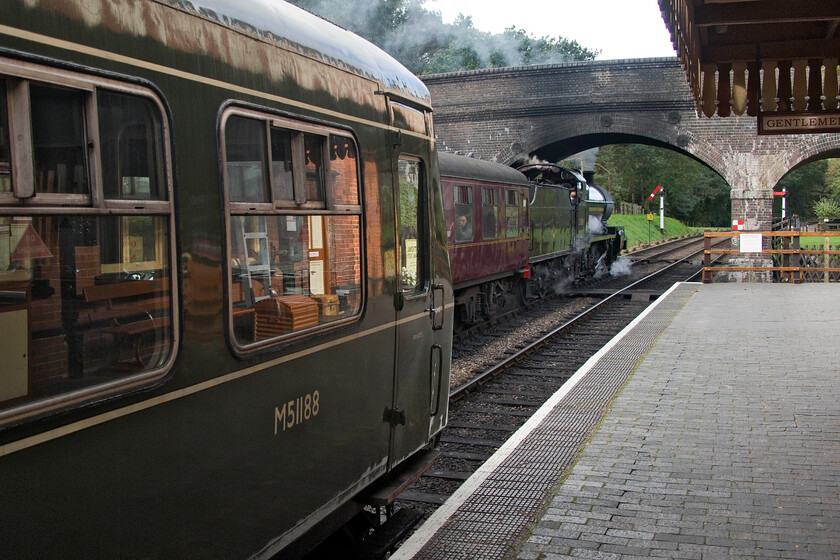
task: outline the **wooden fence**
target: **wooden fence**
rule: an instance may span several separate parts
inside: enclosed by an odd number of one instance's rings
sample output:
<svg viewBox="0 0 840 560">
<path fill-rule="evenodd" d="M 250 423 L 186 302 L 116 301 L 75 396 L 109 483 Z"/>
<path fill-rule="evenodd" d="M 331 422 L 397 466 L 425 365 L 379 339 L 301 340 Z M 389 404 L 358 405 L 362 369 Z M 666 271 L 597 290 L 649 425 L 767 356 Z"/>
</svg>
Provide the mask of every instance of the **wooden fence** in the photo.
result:
<svg viewBox="0 0 840 560">
<path fill-rule="evenodd" d="M 774 281 L 799 283 L 808 282 L 840 282 L 840 232 L 812 232 L 790 231 L 755 232 L 717 232 L 705 231 L 705 241 L 703 283 L 712 282 L 715 274 L 722 272 L 771 272 Z M 733 255 L 752 256 L 767 255 L 769 265 L 741 266 L 712 266 L 712 255 Z M 712 238 L 728 237 L 737 239 L 739 246 L 728 249 L 712 249 L 711 242 Z M 811 248 L 815 243 L 819 248 Z"/>
</svg>

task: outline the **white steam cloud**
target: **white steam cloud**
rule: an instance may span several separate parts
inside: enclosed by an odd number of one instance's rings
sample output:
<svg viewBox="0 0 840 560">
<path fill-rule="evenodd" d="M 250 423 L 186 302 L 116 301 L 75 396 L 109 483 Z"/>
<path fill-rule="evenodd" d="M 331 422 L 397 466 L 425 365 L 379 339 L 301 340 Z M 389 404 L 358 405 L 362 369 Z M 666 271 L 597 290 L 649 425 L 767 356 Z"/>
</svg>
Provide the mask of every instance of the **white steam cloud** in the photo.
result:
<svg viewBox="0 0 840 560">
<path fill-rule="evenodd" d="M 612 264 L 610 268 L 610 275 L 614 278 L 630 275 L 632 271 L 632 259 L 626 255 L 620 257 L 615 261 Z"/>
<path fill-rule="evenodd" d="M 605 233 L 606 229 L 604 225 L 601 220 L 594 216 L 590 215 L 588 217 L 588 226 L 589 232 L 593 235 L 601 235 Z"/>
<path fill-rule="evenodd" d="M 383 0 L 357 0 L 351 3 L 344 0 L 290 0 L 295 4 L 333 23 L 371 40 L 416 73 L 421 71 L 438 50 L 446 46 L 452 47 L 450 52 L 463 52 L 469 49 L 479 58 L 481 68 L 497 66 L 519 66 L 527 63 L 521 45 L 521 40 L 507 34 L 494 34 L 481 31 L 472 26 L 470 20 L 457 20 L 452 24 L 443 23 L 440 13 L 428 10 L 417 3 L 407 3 L 402 12 L 392 12 L 383 8 Z M 539 63 L 560 63 L 572 60 L 570 55 L 559 52 L 551 53 L 545 61 L 540 57 Z M 390 22 L 387 18 L 396 18 Z"/>
</svg>

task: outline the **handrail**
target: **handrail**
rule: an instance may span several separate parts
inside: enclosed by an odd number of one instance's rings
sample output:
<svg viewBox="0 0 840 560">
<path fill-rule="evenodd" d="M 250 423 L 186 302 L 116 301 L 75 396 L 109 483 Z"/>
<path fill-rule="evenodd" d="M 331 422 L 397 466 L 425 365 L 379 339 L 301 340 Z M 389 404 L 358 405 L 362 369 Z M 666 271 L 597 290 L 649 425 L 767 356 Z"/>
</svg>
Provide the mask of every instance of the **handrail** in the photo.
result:
<svg viewBox="0 0 840 560">
<path fill-rule="evenodd" d="M 836 278 L 840 279 L 840 267 L 829 267 L 831 256 L 840 255 L 840 250 L 831 249 L 831 238 L 840 239 L 840 232 L 803 232 L 794 230 L 788 231 L 754 232 L 732 231 L 718 232 L 708 231 L 704 232 L 704 258 L 703 283 L 711 283 L 715 272 L 773 272 L 779 274 L 778 279 L 783 282 L 803 283 L 806 279 L 805 272 L 823 272 L 822 279 L 827 283 L 831 281 L 832 273 L 836 273 Z M 773 266 L 711 266 L 711 254 L 727 255 L 738 254 L 763 254 L 770 255 L 773 262 L 778 263 Z M 711 249 L 711 239 L 722 237 L 739 238 L 739 249 Z M 824 238 L 823 249 L 800 249 L 800 238 Z M 804 266 L 802 257 L 821 256 L 824 266 L 808 266 L 807 259 Z M 770 239 L 770 249 L 764 247 L 766 239 Z M 791 264 L 791 258 L 795 255 L 794 261 L 799 264 Z"/>
</svg>

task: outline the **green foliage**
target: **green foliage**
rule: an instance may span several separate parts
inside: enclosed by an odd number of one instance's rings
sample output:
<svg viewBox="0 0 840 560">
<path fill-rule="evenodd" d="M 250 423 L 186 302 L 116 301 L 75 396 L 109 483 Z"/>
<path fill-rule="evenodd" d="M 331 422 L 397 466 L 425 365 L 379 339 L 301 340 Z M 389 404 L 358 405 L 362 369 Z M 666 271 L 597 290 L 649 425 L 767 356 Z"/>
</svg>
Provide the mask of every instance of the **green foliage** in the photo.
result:
<svg viewBox="0 0 840 560">
<path fill-rule="evenodd" d="M 837 160 L 819 160 L 799 167 L 785 175 L 778 183 L 775 190 L 787 189 L 786 215 L 790 216 L 795 213 L 803 219 L 808 220 L 821 216 L 814 212 L 814 201 L 824 197 L 840 204 L 840 177 L 838 177 Z M 781 197 L 774 197 L 773 206 L 773 216 L 781 217 Z M 837 190 L 832 193 L 831 183 L 837 184 Z"/>
<path fill-rule="evenodd" d="M 440 13 L 426 10 L 422 5 L 424 0 L 362 0 L 355 2 L 332 0 L 290 0 L 295 4 L 366 38 L 399 60 L 410 70 L 419 75 L 486 68 L 562 62 L 572 60 L 593 60 L 601 51 L 587 49 L 574 40 L 558 37 L 536 37 L 525 31 L 512 27 L 499 34 L 483 32 L 474 27 L 471 17 L 460 14 L 453 24 L 443 24 Z"/>
<path fill-rule="evenodd" d="M 521 65 L 529 65 L 556 62 L 560 59 L 571 60 L 594 60 L 601 50 L 592 51 L 583 47 L 575 40 L 571 40 L 561 37 L 556 39 L 545 36 L 537 39 L 527 32 L 513 26 L 506 29 L 502 36 L 521 54 Z"/>
<path fill-rule="evenodd" d="M 840 159 L 831 159 L 826 160 L 825 169 L 825 194 L 833 200 L 840 202 Z"/>
<path fill-rule="evenodd" d="M 703 228 L 691 228 L 676 219 L 665 217 L 665 232 L 664 237 L 659 231 L 659 214 L 654 214 L 654 220 L 650 222 L 646 219 L 646 215 L 628 215 L 612 214 L 608 221 L 608 226 L 624 227 L 628 247 L 632 247 L 643 243 L 654 242 L 664 239 L 679 237 L 703 231 Z"/>
<path fill-rule="evenodd" d="M 639 144 L 624 144 L 601 147 L 598 154 L 595 169 L 595 183 L 605 186 L 617 201 L 632 202 L 658 214 L 659 196 L 650 201 L 646 199 L 659 184 L 666 190 L 666 215 L 685 222 L 718 227 L 728 225 L 730 218 L 730 188 L 721 177 L 702 164 L 682 154 L 670 150 Z"/>
<path fill-rule="evenodd" d="M 840 203 L 828 198 L 820 198 L 813 206 L 813 210 L 816 217 L 823 218 L 840 218 Z"/>
</svg>

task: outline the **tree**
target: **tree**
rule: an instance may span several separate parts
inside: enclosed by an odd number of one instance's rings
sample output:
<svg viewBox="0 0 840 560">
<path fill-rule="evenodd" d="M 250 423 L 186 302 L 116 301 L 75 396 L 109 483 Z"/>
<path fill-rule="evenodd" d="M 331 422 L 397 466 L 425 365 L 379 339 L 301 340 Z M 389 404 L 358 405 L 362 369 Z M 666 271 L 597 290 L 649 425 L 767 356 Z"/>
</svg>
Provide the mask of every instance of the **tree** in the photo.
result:
<svg viewBox="0 0 840 560">
<path fill-rule="evenodd" d="M 668 215 L 684 222 L 713 226 L 725 226 L 730 218 L 730 194 L 728 186 L 722 178 L 702 164 L 684 155 L 670 150 L 639 144 L 622 144 L 602 147 L 597 155 L 595 181 L 608 189 L 616 200 L 630 202 L 646 207 L 654 213 L 658 210 L 659 200 L 650 201 L 646 199 L 658 184 L 666 189 L 666 211 Z"/>
<path fill-rule="evenodd" d="M 840 203 L 840 190 L 833 192 L 831 182 L 836 184 L 838 168 L 837 160 L 819 160 L 801 166 L 788 173 L 780 180 L 776 186 L 777 192 L 786 187 L 788 194 L 786 204 L 786 212 L 788 216 L 796 213 L 803 219 L 811 219 L 817 217 L 814 210 L 814 203 L 824 197 L 828 200 Z M 773 215 L 781 217 L 781 197 L 774 197 L 773 206 Z"/>
<path fill-rule="evenodd" d="M 333 0 L 291 0 L 294 4 L 352 31 L 369 40 L 393 56 L 418 75 L 485 68 L 562 62 L 573 60 L 593 60 L 601 51 L 583 48 L 577 41 L 564 38 L 535 37 L 525 31 L 512 27 L 500 34 L 487 33 L 474 28 L 471 17 L 460 14 L 453 24 L 443 24 L 440 13 L 423 9 L 423 0 L 360 0 L 356 2 Z"/>
</svg>

